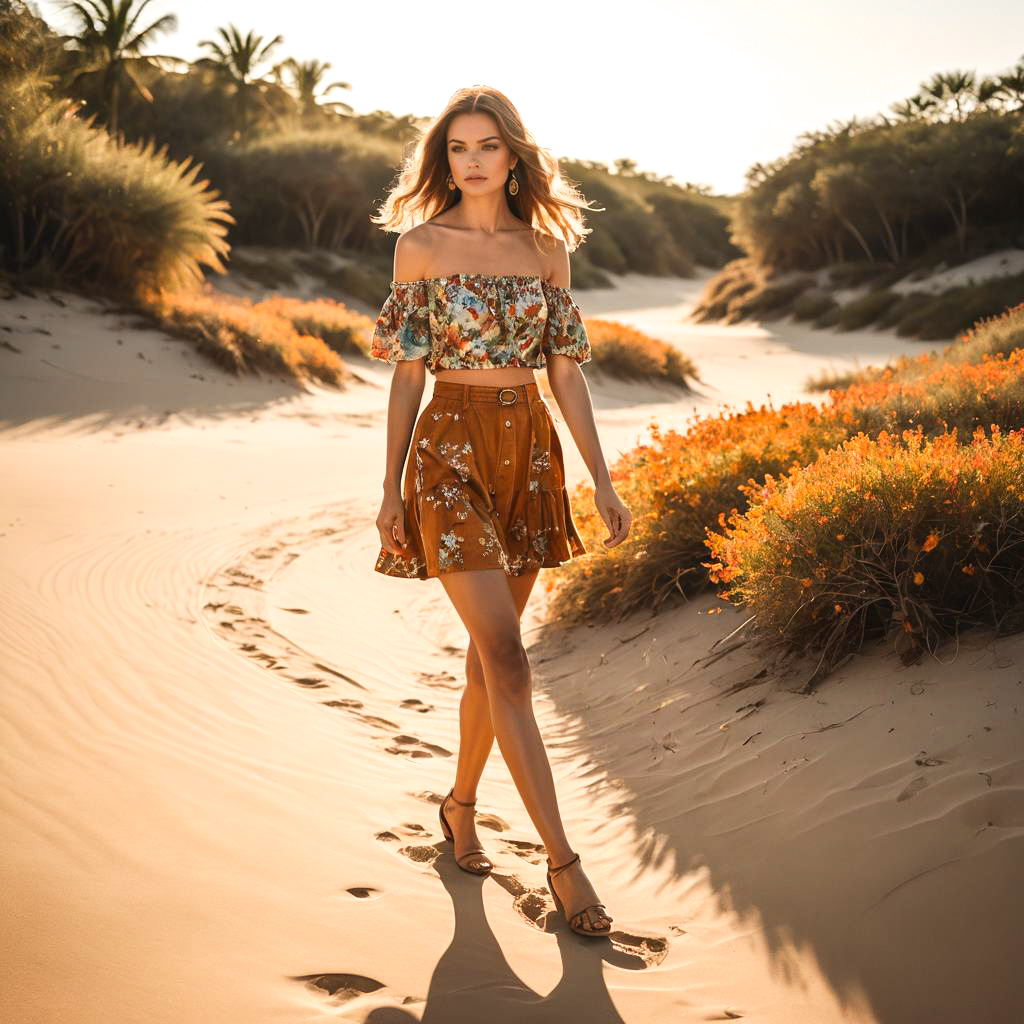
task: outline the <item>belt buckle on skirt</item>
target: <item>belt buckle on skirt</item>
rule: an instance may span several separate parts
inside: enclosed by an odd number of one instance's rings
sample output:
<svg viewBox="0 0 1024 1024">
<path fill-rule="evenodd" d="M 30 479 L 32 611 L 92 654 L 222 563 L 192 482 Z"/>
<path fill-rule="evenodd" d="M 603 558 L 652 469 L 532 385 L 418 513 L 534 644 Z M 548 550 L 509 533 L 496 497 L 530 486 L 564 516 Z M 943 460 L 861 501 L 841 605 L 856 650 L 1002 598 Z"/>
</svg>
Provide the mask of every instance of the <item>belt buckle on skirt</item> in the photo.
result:
<svg viewBox="0 0 1024 1024">
<path fill-rule="evenodd" d="M 503 388 L 498 392 L 497 399 L 500 404 L 507 405 L 514 404 L 518 398 L 518 392 L 513 388 Z M 505 401 L 502 397 L 503 393 L 509 390 L 512 394 L 512 399 L 509 401 Z"/>
</svg>

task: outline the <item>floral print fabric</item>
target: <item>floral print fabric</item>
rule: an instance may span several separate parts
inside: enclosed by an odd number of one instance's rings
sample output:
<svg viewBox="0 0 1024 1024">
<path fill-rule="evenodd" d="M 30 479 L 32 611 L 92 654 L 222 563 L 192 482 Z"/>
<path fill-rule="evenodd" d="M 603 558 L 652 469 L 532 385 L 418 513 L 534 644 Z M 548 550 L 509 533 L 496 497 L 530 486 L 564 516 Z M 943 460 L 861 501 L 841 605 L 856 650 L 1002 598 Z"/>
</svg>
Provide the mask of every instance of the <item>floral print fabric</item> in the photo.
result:
<svg viewBox="0 0 1024 1024">
<path fill-rule="evenodd" d="M 437 380 L 432 397 L 416 422 L 403 485 L 406 548 L 399 556 L 381 547 L 374 569 L 386 575 L 424 579 L 463 569 L 502 568 L 509 576 L 559 564 L 587 551 L 575 529 L 564 481 L 562 451 L 552 416 L 535 382 L 504 389 Z M 496 401 L 499 390 L 507 402 L 516 391 L 515 401 L 507 406 Z"/>
<path fill-rule="evenodd" d="M 515 367 L 544 368 L 549 354 L 566 354 L 582 364 L 593 357 L 580 311 L 567 288 L 551 285 L 538 276 L 514 275 L 458 274 L 412 281 L 392 281 L 390 293 L 376 321 L 370 355 L 387 363 L 424 357 L 431 374 L 441 369 Z"/>
</svg>

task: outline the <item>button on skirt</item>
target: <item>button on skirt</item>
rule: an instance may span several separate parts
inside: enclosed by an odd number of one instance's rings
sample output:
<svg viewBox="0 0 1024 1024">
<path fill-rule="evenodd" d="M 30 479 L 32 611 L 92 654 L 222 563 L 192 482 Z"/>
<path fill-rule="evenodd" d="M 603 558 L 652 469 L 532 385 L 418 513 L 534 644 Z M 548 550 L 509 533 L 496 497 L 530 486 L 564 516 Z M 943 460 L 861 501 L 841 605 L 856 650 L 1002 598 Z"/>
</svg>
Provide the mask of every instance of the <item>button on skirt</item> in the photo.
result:
<svg viewBox="0 0 1024 1024">
<path fill-rule="evenodd" d="M 562 450 L 552 415 L 535 382 L 503 388 L 435 380 L 432 396 L 416 421 L 403 482 L 406 544 L 400 556 L 381 548 L 374 570 L 390 576 L 425 579 L 456 571 L 501 567 L 509 576 L 559 564 L 588 552 L 575 528 L 566 487 Z"/>
</svg>

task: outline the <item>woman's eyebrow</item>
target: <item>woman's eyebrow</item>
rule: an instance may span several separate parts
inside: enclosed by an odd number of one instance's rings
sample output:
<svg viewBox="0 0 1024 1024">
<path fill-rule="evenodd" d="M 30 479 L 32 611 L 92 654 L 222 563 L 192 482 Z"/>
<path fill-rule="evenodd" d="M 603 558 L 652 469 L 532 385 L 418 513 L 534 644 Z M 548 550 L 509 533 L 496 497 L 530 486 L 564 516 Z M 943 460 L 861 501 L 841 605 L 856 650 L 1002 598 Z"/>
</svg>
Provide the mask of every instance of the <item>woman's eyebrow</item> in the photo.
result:
<svg viewBox="0 0 1024 1024">
<path fill-rule="evenodd" d="M 498 136 L 493 135 L 477 140 L 483 142 L 491 140 L 499 140 Z M 449 139 L 449 144 L 456 143 L 465 144 L 463 140 L 456 139 L 452 138 L 454 139 Z"/>
</svg>

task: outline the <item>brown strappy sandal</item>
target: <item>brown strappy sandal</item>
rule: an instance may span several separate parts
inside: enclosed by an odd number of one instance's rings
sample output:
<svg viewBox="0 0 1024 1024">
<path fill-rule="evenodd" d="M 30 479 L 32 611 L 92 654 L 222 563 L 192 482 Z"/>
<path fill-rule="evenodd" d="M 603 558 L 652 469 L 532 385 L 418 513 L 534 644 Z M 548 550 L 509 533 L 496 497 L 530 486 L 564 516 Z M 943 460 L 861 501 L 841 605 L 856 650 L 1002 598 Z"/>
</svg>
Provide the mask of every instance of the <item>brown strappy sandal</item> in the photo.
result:
<svg viewBox="0 0 1024 1024">
<path fill-rule="evenodd" d="M 488 858 L 485 865 L 468 866 L 461 863 L 465 858 L 473 854 L 486 856 L 486 852 L 481 846 L 466 851 L 456 858 L 456 864 L 463 870 L 478 875 L 486 875 L 490 873 L 493 867 Z M 449 799 L 462 806 L 473 807 L 477 801 L 469 802 L 458 801 L 453 795 L 454 791 L 454 785 L 439 806 L 439 819 L 444 838 L 454 843 L 454 837 L 451 829 L 444 814 L 444 805 Z"/>
<path fill-rule="evenodd" d="M 566 869 L 575 863 L 580 862 L 580 857 L 577 852 L 571 859 L 564 864 L 557 867 L 551 867 L 550 857 L 546 860 L 549 866 L 547 873 L 547 887 L 554 900 L 556 907 L 564 913 L 572 930 L 578 934 L 590 936 L 607 936 L 611 930 L 610 924 L 604 929 L 584 927 L 582 923 L 586 910 L 600 908 L 602 915 L 610 922 L 614 919 L 605 912 L 605 906 L 601 903 L 591 904 L 570 915 L 565 910 L 561 900 L 556 893 L 552 881 L 553 876 Z"/>
</svg>

